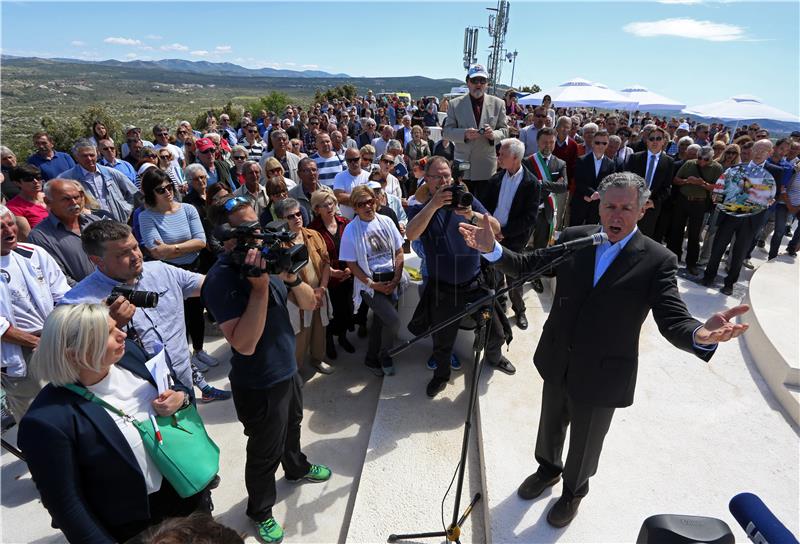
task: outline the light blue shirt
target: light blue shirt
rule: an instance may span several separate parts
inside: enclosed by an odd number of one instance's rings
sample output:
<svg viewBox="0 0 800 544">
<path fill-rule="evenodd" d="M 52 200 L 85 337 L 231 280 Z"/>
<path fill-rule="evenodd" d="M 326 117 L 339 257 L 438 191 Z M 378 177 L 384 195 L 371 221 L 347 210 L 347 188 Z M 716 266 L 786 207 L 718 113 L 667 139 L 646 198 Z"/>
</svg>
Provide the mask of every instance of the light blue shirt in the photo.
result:
<svg viewBox="0 0 800 544">
<path fill-rule="evenodd" d="M 190 355 L 184 321 L 184 299 L 194 295 L 198 292 L 204 278 L 203 275 L 191 272 L 157 261 L 148 261 L 143 264 L 143 272 L 135 286 L 135 290 L 152 291 L 158 293 L 159 301 L 155 308 L 137 308 L 131 321 L 145 349 L 151 354 L 156 351 L 156 343 L 164 346 L 173 368 L 179 377 L 187 375 L 186 371 L 190 364 Z M 61 300 L 61 304 L 97 303 L 105 300 L 120 282 L 106 275 L 98 269 L 74 286 Z M 188 370 L 189 382 L 182 384 L 192 389 L 191 370 Z"/>
</svg>

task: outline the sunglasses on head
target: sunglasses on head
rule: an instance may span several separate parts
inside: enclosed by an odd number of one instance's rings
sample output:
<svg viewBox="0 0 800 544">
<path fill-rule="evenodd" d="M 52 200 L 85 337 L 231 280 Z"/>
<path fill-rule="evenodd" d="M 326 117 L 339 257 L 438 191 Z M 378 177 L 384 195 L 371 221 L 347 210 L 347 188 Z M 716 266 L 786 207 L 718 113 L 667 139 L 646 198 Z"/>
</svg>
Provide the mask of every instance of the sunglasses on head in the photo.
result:
<svg viewBox="0 0 800 544">
<path fill-rule="evenodd" d="M 165 186 L 160 186 L 153 188 L 154 192 L 160 195 L 162 195 L 169 191 L 170 193 L 174 190 L 173 189 L 171 185 L 163 185 Z"/>
<path fill-rule="evenodd" d="M 232 198 L 224 203 L 224 208 L 229 214 L 236 206 L 247 204 L 252 206 L 252 202 L 249 198 L 241 196 L 236 197 Z"/>
</svg>

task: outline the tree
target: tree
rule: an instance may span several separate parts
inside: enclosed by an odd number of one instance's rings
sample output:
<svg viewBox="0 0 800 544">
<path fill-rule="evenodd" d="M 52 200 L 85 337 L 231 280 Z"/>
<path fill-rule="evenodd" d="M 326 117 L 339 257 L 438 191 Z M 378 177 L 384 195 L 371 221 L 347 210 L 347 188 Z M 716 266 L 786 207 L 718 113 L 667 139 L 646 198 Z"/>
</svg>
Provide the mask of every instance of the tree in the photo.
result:
<svg viewBox="0 0 800 544">
<path fill-rule="evenodd" d="M 249 110 L 253 113 L 254 117 L 258 117 L 260 110 L 265 110 L 269 113 L 278 114 L 284 110 L 286 106 L 291 103 L 290 97 L 285 93 L 277 91 L 271 91 L 270 93 L 262 97 L 256 102 L 249 105 Z"/>
<path fill-rule="evenodd" d="M 331 101 L 335 99 L 343 98 L 349 100 L 353 99 L 357 94 L 357 90 L 355 86 L 351 84 L 343 84 L 343 85 L 332 87 L 326 90 L 316 90 L 314 98 L 315 102 Z"/>
<path fill-rule="evenodd" d="M 541 87 L 536 84 L 532 84 L 531 86 L 524 86 L 520 88 L 520 92 L 532 93 L 536 93 L 541 91 Z"/>
<path fill-rule="evenodd" d="M 95 121 L 99 121 L 105 125 L 112 138 L 118 143 L 124 140 L 125 136 L 122 132 L 122 126 L 104 107 L 94 104 L 79 114 L 78 118 L 66 119 L 61 118 L 57 120 L 50 117 L 42 117 L 41 122 L 42 130 L 48 132 L 57 150 L 69 151 L 78 139 L 92 136 L 92 126 Z"/>
<path fill-rule="evenodd" d="M 204 130 L 207 126 L 207 121 L 210 116 L 214 116 L 219 122 L 219 118 L 223 113 L 229 115 L 231 126 L 238 126 L 243 114 L 243 106 L 235 105 L 231 101 L 219 108 L 211 108 L 196 117 L 192 128 L 199 130 Z"/>
</svg>

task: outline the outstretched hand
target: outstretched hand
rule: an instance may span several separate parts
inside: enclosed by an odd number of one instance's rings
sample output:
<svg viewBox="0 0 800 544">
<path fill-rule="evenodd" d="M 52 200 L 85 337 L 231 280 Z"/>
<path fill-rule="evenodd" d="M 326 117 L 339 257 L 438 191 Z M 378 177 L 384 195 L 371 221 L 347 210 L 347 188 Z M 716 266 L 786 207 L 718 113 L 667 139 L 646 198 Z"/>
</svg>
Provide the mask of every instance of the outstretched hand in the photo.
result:
<svg viewBox="0 0 800 544">
<path fill-rule="evenodd" d="M 459 223 L 459 230 L 465 241 L 468 246 L 483 253 L 489 253 L 494 249 L 495 237 L 489 218 L 489 214 L 485 213 L 478 225 L 473 225 L 469 223 Z"/>
<path fill-rule="evenodd" d="M 737 337 L 744 333 L 749 327 L 748 323 L 738 324 L 734 323 L 733 319 L 738 316 L 742 315 L 749 311 L 750 306 L 742 304 L 721 312 L 716 313 L 706 321 L 704 325 L 697 330 L 695 334 L 695 343 L 703 345 L 715 344 L 721 342 L 725 342 Z"/>
</svg>

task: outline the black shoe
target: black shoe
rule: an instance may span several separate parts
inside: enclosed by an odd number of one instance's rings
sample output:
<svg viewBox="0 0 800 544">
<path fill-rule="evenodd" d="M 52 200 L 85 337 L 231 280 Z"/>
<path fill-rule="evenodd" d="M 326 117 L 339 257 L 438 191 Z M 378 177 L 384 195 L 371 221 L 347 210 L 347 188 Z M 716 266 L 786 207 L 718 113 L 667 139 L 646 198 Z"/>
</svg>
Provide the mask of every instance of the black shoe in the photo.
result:
<svg viewBox="0 0 800 544">
<path fill-rule="evenodd" d="M 433 377 L 427 385 L 426 389 L 426 393 L 428 397 L 433 398 L 440 392 L 444 390 L 447 384 L 447 380 L 442 378 Z"/>
<path fill-rule="evenodd" d="M 357 335 L 360 338 L 365 338 L 368 336 L 368 332 L 366 326 L 362 324 L 358 326 Z"/>
<path fill-rule="evenodd" d="M 345 334 L 339 335 L 338 342 L 339 344 L 346 352 L 351 353 L 355 353 L 355 347 L 350 343 Z"/>
<path fill-rule="evenodd" d="M 582 497 L 574 497 L 568 498 L 563 494 L 549 511 L 547 517 L 547 522 L 552 526 L 558 528 L 562 528 L 569 524 L 576 516 Z"/>
<path fill-rule="evenodd" d="M 381 377 L 385 376 L 384 375 L 383 369 L 380 363 L 376 361 L 371 361 L 365 360 L 364 365 L 375 375 Z"/>
<path fill-rule="evenodd" d="M 786 254 L 792 257 L 796 257 L 797 255 L 797 253 L 796 249 L 788 247 L 786 249 Z M 798 227 L 799 229 L 800 227 L 800 226 Z"/>
<path fill-rule="evenodd" d="M 733 287 L 728 285 L 724 285 L 720 290 L 720 292 L 730 297 L 733 293 Z"/>
<path fill-rule="evenodd" d="M 713 285 L 714 281 L 714 279 L 712 278 L 705 277 L 701 280 L 701 284 L 704 286 L 709 287 Z"/>
<path fill-rule="evenodd" d="M 514 314 L 516 315 L 516 323 L 519 329 L 524 330 L 528 329 L 528 321 L 526 317 L 524 312 Z"/>
<path fill-rule="evenodd" d="M 686 270 L 688 274 L 689 274 L 693 276 L 697 276 L 699 275 L 699 271 L 697 267 L 695 266 L 687 266 Z"/>
<path fill-rule="evenodd" d="M 540 278 L 537 278 L 533 280 L 532 279 L 531 283 L 533 290 L 538 293 L 543 293 L 544 289 L 543 283 L 542 282 Z"/>
<path fill-rule="evenodd" d="M 758 240 L 757 243 L 757 247 L 762 248 L 764 248 L 766 244 L 767 243 L 763 240 Z"/>
<path fill-rule="evenodd" d="M 554 485 L 560 480 L 560 476 L 558 475 L 549 480 L 543 479 L 538 472 L 536 472 L 525 479 L 523 483 L 519 487 L 517 491 L 517 495 L 524 500 L 531 500 L 541 495 L 545 489 Z"/>
<path fill-rule="evenodd" d="M 338 355 L 332 336 L 331 336 L 326 339 L 326 355 L 328 359 L 336 359 Z"/>
<path fill-rule="evenodd" d="M 505 357 L 501 355 L 500 361 L 496 363 L 490 363 L 491 366 L 509 375 L 513 375 L 516 373 L 516 369 L 512 363 Z"/>
</svg>

